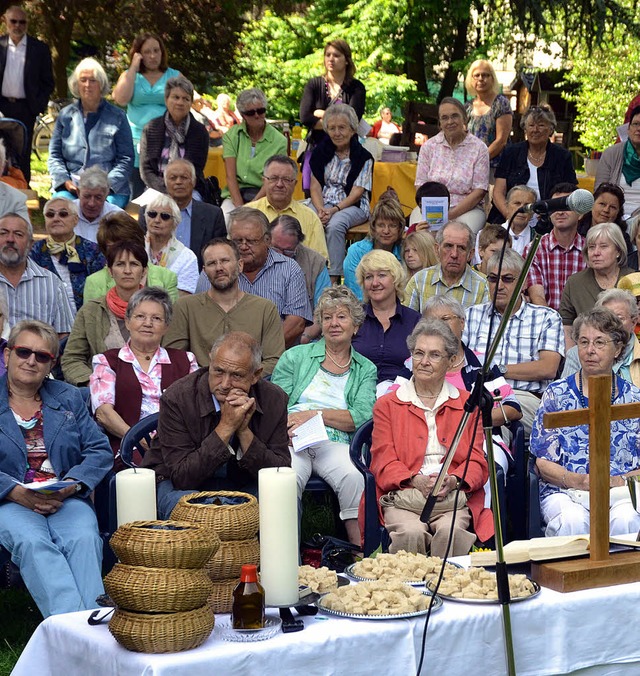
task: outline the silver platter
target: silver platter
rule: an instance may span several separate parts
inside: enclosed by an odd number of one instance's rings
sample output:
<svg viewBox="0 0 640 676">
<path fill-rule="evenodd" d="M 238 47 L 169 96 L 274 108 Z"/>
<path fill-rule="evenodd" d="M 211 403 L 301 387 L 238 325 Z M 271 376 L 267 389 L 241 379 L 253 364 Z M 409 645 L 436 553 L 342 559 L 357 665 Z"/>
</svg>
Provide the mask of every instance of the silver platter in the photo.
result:
<svg viewBox="0 0 640 676">
<path fill-rule="evenodd" d="M 409 613 L 385 615 L 370 615 L 347 613 L 341 612 L 325 607 L 323 603 L 324 596 L 318 600 L 316 604 L 319 610 L 327 614 L 343 618 L 369 620 L 390 620 L 412 618 L 426 615 L 429 612 L 429 608 Z M 431 609 L 432 613 L 440 609 L 443 605 L 442 599 L 424 590 L 423 594 L 434 600 Z"/>
<path fill-rule="evenodd" d="M 366 578 L 358 575 L 354 572 L 355 562 L 345 568 L 344 573 L 353 580 L 359 582 L 365 582 L 378 581 L 378 578 Z M 416 587 L 425 587 L 427 581 L 423 580 L 398 580 L 404 583 Z M 446 562 L 457 568 L 462 568 L 459 564 L 452 562 Z"/>
<path fill-rule="evenodd" d="M 497 599 L 472 599 L 455 597 L 438 592 L 438 596 L 444 600 L 461 603 L 487 605 L 497 605 L 501 602 Z M 540 593 L 541 589 L 540 585 L 536 581 L 529 579 L 534 587 L 534 592 L 528 596 L 512 597 L 510 599 L 510 603 L 522 602 L 527 601 L 535 597 Z M 430 589 L 428 585 L 426 589 Z"/>
</svg>

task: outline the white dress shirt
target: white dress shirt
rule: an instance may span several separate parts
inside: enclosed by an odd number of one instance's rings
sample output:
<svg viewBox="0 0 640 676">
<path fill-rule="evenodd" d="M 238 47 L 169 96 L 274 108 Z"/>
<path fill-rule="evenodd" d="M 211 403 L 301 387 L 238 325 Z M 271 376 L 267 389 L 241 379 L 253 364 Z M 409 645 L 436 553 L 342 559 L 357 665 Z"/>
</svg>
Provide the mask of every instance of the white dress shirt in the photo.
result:
<svg viewBox="0 0 640 676">
<path fill-rule="evenodd" d="M 1 93 L 3 97 L 10 98 L 22 99 L 26 98 L 24 86 L 24 71 L 26 58 L 27 38 L 25 34 L 17 45 L 9 38 L 8 42 L 5 67 Z"/>
</svg>

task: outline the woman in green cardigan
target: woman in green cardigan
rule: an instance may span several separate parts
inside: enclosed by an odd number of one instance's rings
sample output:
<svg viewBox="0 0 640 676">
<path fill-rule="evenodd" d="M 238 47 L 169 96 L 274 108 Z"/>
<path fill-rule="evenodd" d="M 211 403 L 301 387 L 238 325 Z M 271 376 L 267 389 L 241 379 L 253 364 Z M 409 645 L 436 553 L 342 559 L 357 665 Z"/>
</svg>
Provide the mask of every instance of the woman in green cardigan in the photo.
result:
<svg viewBox="0 0 640 676">
<path fill-rule="evenodd" d="M 337 494 L 340 506 L 340 517 L 344 522 L 349 539 L 360 546 L 360 533 L 357 519 L 358 507 L 363 488 L 363 479 L 349 458 L 349 443 L 353 432 L 363 423 L 371 418 L 375 399 L 377 371 L 375 365 L 352 348 L 351 341 L 364 319 L 364 310 L 351 290 L 343 286 L 327 288 L 321 295 L 315 310 L 315 320 L 322 326 L 322 337 L 318 342 L 294 347 L 284 352 L 273 371 L 272 382 L 281 387 L 289 396 L 288 415 L 289 437 L 295 436 L 298 427 L 321 411 L 329 439 L 296 453 L 291 447 L 292 466 L 297 472 L 298 494 L 300 498 L 310 475 L 315 474 L 325 480 Z"/>
</svg>

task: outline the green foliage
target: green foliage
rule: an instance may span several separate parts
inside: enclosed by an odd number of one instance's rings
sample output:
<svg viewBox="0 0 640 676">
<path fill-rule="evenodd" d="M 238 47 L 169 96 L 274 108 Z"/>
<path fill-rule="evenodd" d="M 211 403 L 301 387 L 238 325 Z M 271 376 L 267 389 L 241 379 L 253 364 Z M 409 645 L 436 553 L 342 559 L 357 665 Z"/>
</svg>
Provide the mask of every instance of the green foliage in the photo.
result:
<svg viewBox="0 0 640 676">
<path fill-rule="evenodd" d="M 580 134 L 580 141 L 588 149 L 601 151 L 615 142 L 617 126 L 623 123 L 624 115 L 631 100 L 640 90 L 640 40 L 627 33 L 621 26 L 614 30 L 613 39 L 604 43 L 589 54 L 586 49 L 576 50 L 573 59 L 573 64 L 565 80 L 578 88 L 574 95 L 567 95 L 575 102 L 578 112 L 574 127 Z"/>
</svg>

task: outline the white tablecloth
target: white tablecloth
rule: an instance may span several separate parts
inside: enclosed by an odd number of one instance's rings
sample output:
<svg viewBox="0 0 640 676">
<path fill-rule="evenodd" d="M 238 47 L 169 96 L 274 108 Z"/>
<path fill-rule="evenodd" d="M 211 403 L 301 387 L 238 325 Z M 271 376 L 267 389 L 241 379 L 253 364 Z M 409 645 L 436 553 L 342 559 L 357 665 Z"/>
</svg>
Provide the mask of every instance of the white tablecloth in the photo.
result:
<svg viewBox="0 0 640 676">
<path fill-rule="evenodd" d="M 127 651 L 116 643 L 105 624 L 93 627 L 87 624 L 88 611 L 50 617 L 38 627 L 22 654 L 13 676 L 87 676 L 92 674 L 186 676 L 218 674 L 226 676 L 277 675 L 299 673 L 311 676 L 389 674 L 407 676 L 416 673 L 424 620 L 359 621 L 323 616 L 304 618 L 305 628 L 302 632 L 279 635 L 268 641 L 249 644 L 223 642 L 214 634 L 200 647 L 192 651 L 163 655 L 140 654 Z M 564 594 L 544 589 L 537 598 L 511 605 L 516 665 L 518 676 L 541 676 L 573 673 L 586 674 L 640 674 L 640 643 L 637 626 L 640 613 L 640 583 Z M 500 607 L 464 604 L 445 601 L 443 608 L 431 616 L 422 674 L 503 676 L 506 672 Z M 218 622 L 226 616 L 216 616 Z"/>
</svg>

